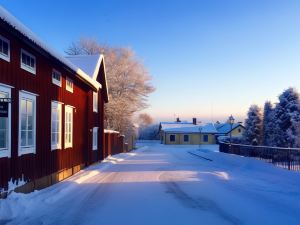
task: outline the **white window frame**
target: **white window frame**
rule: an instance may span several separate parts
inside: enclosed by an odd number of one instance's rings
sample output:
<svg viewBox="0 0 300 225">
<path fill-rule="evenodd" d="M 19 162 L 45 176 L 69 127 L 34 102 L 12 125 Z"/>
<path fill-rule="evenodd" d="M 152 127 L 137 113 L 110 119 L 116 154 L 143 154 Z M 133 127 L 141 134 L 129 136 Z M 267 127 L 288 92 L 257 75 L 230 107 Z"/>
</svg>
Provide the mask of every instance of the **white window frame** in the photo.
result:
<svg viewBox="0 0 300 225">
<path fill-rule="evenodd" d="M 92 140 L 93 138 L 92 143 L 92 150 L 98 150 L 98 129 L 100 128 L 96 127 L 93 127 L 93 131 Z"/>
<path fill-rule="evenodd" d="M 52 72 L 52 83 L 60 87 L 61 87 L 62 82 L 62 78 L 61 73 L 57 70 L 53 69 Z M 54 78 L 53 73 L 55 73 L 59 74 L 60 78 L 60 80 L 56 80 L 58 79 Z"/>
<path fill-rule="evenodd" d="M 9 103 L 8 108 L 9 112 L 8 113 L 8 132 L 7 145 L 7 149 L 4 149 L 0 150 L 0 158 L 8 157 L 9 159 L 11 156 L 11 103 Z M 2 92 L 7 93 L 9 98 L 11 98 L 11 88 L 6 85 L 4 85 L 0 84 L 0 92 Z"/>
<path fill-rule="evenodd" d="M 22 69 L 35 75 L 36 75 L 36 67 L 37 63 L 36 61 L 36 57 L 23 49 L 21 49 L 20 60 L 20 64 Z M 34 65 L 34 67 L 31 67 L 25 64 L 23 64 L 22 59 L 22 54 L 25 54 L 33 58 L 35 62 Z"/>
<path fill-rule="evenodd" d="M 65 119 L 64 136 L 64 144 L 65 142 L 64 146 L 65 150 L 67 148 L 72 148 L 73 146 L 73 134 L 74 128 L 73 130 L 74 124 L 74 115 L 73 108 L 75 107 L 68 105 L 66 105 L 65 108 Z M 71 119 L 72 119 L 70 124 L 71 128 L 70 129 L 71 137 L 71 141 L 68 140 L 67 135 L 70 133 L 68 132 L 67 131 L 67 127 L 69 122 L 67 120 L 67 113 L 71 113 L 72 117 Z"/>
<path fill-rule="evenodd" d="M 98 92 L 93 92 L 93 112 L 96 112 L 97 114 L 98 110 Z"/>
<path fill-rule="evenodd" d="M 56 101 L 52 101 L 51 104 L 51 150 L 56 150 L 61 149 L 62 137 L 62 105 L 64 104 Z M 53 109 L 54 108 L 58 110 L 59 119 L 58 122 L 58 131 L 57 133 L 59 134 L 57 142 L 54 145 L 52 142 L 52 129 L 53 121 L 52 123 L 53 117 L 53 113 L 52 115 Z"/>
<path fill-rule="evenodd" d="M 20 91 L 19 94 L 19 129 L 18 148 L 18 156 L 19 156 L 32 153 L 35 154 L 36 152 L 36 123 L 37 119 L 36 118 L 36 110 L 37 106 L 36 97 L 38 95 L 30 93 L 26 91 Z M 32 101 L 33 103 L 33 126 L 33 132 L 32 136 L 33 140 L 33 145 L 31 146 L 21 146 L 21 103 L 22 99 L 27 99 Z"/>
<path fill-rule="evenodd" d="M 68 77 L 66 77 L 66 90 L 72 93 L 73 93 L 74 85 L 74 84 L 73 80 Z M 68 84 L 68 82 L 71 82 L 72 83 L 72 87 L 71 88 Z"/>
<path fill-rule="evenodd" d="M 8 62 L 10 62 L 10 41 L 4 37 L 0 35 L 0 39 L 5 42 L 7 42 L 8 46 L 8 55 L 3 54 L 5 53 L 0 52 L 0 58 Z"/>
</svg>

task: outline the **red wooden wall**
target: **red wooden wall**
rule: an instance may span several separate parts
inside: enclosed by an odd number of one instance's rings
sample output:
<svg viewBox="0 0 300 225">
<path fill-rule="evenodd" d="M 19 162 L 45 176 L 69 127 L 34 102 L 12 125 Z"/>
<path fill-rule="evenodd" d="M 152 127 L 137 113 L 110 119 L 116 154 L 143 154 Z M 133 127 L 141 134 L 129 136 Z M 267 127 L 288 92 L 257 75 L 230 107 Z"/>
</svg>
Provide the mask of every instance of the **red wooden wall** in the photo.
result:
<svg viewBox="0 0 300 225">
<path fill-rule="evenodd" d="M 0 35 L 10 40 L 10 63 L 0 59 L 0 83 L 14 86 L 11 90 L 12 94 L 12 101 L 11 105 L 12 113 L 11 158 L 0 158 L 0 187 L 6 187 L 9 179 L 17 180 L 23 177 L 27 181 L 31 181 L 53 173 L 57 172 L 82 164 L 88 165 L 103 158 L 103 120 L 104 108 L 103 91 L 99 92 L 99 108 L 98 113 L 93 113 L 92 106 L 92 88 L 76 77 L 74 73 L 61 63 L 37 47 L 28 40 L 17 33 L 12 33 L 11 28 L 7 28 L 4 22 L 0 20 Z M 25 90 L 37 94 L 36 125 L 36 154 L 28 154 L 18 157 L 19 95 L 19 90 Z M 68 105 L 74 106 L 73 148 L 68 149 L 64 149 L 64 135 L 62 138 L 62 149 L 51 151 L 51 101 L 58 101 Z M 21 48 L 36 56 L 36 76 L 20 68 L 20 54 Z M 89 131 L 94 127 L 99 127 L 98 151 L 92 151 L 92 132 Z M 62 88 L 52 84 L 52 69 L 54 68 L 62 73 Z M 74 89 L 73 93 L 66 91 L 65 82 L 66 77 L 73 79 L 74 85 Z M 64 107 L 63 105 L 62 118 L 62 135 L 64 134 Z"/>
</svg>

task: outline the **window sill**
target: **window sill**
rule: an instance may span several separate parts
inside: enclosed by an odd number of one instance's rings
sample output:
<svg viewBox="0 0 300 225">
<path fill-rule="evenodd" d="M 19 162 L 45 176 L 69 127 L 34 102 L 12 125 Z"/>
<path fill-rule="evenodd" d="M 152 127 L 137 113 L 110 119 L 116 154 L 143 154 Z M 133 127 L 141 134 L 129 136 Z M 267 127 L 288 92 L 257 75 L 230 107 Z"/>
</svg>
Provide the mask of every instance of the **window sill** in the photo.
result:
<svg viewBox="0 0 300 225">
<path fill-rule="evenodd" d="M 21 69 L 25 70 L 26 71 L 35 75 L 36 75 L 36 69 L 34 69 L 30 68 L 25 65 L 21 64 Z"/>
<path fill-rule="evenodd" d="M 51 146 L 51 151 L 61 150 L 61 146 L 60 146 L 54 145 L 56 146 Z"/>
<path fill-rule="evenodd" d="M 0 53 L 0 59 L 2 59 L 8 62 L 10 62 L 10 56 L 7 56 Z"/>
<path fill-rule="evenodd" d="M 11 156 L 10 157 L 10 152 L 7 150 L 0 150 L 0 158 L 10 158 Z"/>
<path fill-rule="evenodd" d="M 52 83 L 57 86 L 61 87 L 62 86 L 61 82 L 55 81 L 57 80 L 52 80 Z"/>
<path fill-rule="evenodd" d="M 35 147 L 28 148 L 24 148 L 20 147 L 18 152 L 18 156 L 21 156 L 27 154 L 35 154 L 36 152 L 35 151 Z"/>
</svg>

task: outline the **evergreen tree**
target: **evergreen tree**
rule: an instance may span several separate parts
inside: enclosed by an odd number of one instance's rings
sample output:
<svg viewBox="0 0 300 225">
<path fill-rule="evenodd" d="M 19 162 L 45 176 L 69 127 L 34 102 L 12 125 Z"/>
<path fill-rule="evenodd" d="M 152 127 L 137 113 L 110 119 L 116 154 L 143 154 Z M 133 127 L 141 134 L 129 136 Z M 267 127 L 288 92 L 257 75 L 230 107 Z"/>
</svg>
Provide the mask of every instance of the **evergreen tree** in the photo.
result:
<svg viewBox="0 0 300 225">
<path fill-rule="evenodd" d="M 261 144 L 262 138 L 262 117 L 261 108 L 256 105 L 252 105 L 249 109 L 247 116 L 247 118 L 245 121 L 245 131 L 243 134 L 243 142 L 246 144 L 256 145 Z"/>
<path fill-rule="evenodd" d="M 262 144 L 266 146 L 273 146 L 273 140 L 274 140 L 273 136 L 274 122 L 273 123 L 274 117 L 274 111 L 272 103 L 270 101 L 266 101 L 264 106 L 263 121 L 263 142 Z"/>
<path fill-rule="evenodd" d="M 300 121 L 300 107 L 299 94 L 295 88 L 289 88 L 282 93 L 279 97 L 279 102 L 276 106 L 274 112 L 274 130 L 273 141 L 276 146 L 281 147 L 297 147 L 297 142 L 296 140 L 299 135 L 298 125 Z"/>
</svg>

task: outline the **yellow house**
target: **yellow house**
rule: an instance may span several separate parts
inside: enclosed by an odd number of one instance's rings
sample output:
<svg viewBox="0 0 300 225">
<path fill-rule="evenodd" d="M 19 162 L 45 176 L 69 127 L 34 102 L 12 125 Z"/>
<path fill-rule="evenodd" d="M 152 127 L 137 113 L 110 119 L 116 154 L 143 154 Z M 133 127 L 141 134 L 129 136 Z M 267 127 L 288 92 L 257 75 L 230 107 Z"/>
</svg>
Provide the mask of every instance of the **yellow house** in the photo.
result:
<svg viewBox="0 0 300 225">
<path fill-rule="evenodd" d="M 219 123 L 215 124 L 209 123 L 203 126 L 198 125 L 197 123 L 193 123 L 181 122 L 175 121 L 177 122 L 161 122 L 159 131 L 162 144 L 173 145 L 189 145 L 212 144 L 218 144 L 218 137 L 223 137 L 230 136 L 230 132 L 233 137 L 241 137 L 245 129 L 241 123 L 230 124 L 228 123 Z"/>
<path fill-rule="evenodd" d="M 218 123 L 220 124 L 215 124 L 215 126 L 218 131 L 218 136 L 230 136 L 230 132 L 233 138 L 234 137 L 238 137 L 242 136 L 242 135 L 245 130 L 244 126 L 240 123 L 236 123 L 231 125 L 232 124 L 226 123 Z"/>
<path fill-rule="evenodd" d="M 175 128 L 170 128 L 163 130 L 162 135 L 163 135 L 162 139 L 162 143 L 165 144 L 170 145 L 174 144 L 175 145 L 190 145 L 211 144 L 216 144 L 216 134 L 218 133 L 216 129 L 212 123 L 202 126 L 197 125 L 185 127 Z"/>
</svg>

